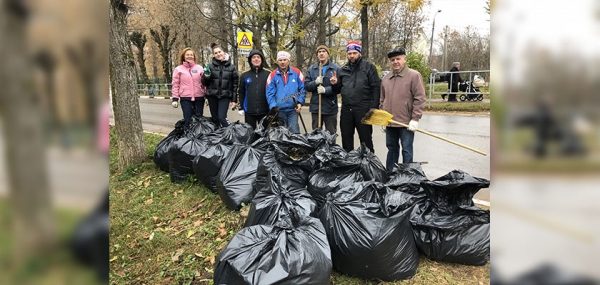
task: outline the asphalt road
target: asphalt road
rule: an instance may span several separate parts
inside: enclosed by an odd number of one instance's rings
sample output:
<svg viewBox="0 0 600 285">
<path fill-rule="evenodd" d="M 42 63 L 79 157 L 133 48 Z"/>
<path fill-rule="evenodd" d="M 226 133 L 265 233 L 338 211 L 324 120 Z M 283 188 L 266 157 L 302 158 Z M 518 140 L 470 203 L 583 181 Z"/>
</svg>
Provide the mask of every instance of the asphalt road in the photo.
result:
<svg viewBox="0 0 600 285">
<path fill-rule="evenodd" d="M 414 151 L 414 160 L 424 162 L 423 169 L 430 179 L 434 179 L 456 169 L 462 170 L 474 176 L 490 179 L 490 120 L 489 115 L 463 115 L 432 113 L 426 113 L 419 123 L 419 127 L 426 130 L 481 150 L 489 154 L 484 156 L 420 133 L 415 134 Z M 140 106 L 143 128 L 146 131 L 166 134 L 171 131 L 176 121 L 182 118 L 181 108 L 172 108 L 168 99 L 148 99 L 140 98 Z M 376 155 L 384 162 L 387 152 L 385 144 L 385 134 L 381 127 L 374 127 L 373 137 Z M 311 117 L 307 107 L 303 107 L 302 115 L 310 133 Z M 243 121 L 243 117 L 234 111 L 230 111 L 228 117 L 231 122 L 238 121 Z M 485 201 L 489 201 L 489 190 L 484 189 L 477 194 L 476 198 Z M 210 112 L 207 106 L 204 111 L 204 116 L 209 116 Z M 358 134 L 355 138 L 355 147 L 359 146 Z M 338 136 L 337 141 L 341 145 L 338 126 Z"/>
</svg>

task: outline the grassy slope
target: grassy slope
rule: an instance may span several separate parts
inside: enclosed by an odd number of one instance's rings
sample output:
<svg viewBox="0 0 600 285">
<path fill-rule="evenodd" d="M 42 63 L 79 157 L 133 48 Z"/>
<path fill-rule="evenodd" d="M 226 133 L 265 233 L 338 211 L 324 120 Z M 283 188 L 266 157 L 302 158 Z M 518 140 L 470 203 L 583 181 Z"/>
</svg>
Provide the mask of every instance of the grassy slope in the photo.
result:
<svg viewBox="0 0 600 285">
<path fill-rule="evenodd" d="M 148 157 L 147 162 L 122 172 L 116 170 L 116 149 L 111 149 L 110 201 L 111 221 L 111 274 L 111 284 L 202 284 L 211 283 L 215 260 L 220 251 L 242 226 L 247 214 L 247 207 L 238 213 L 227 210 L 217 195 L 213 194 L 197 182 L 191 180 L 183 184 L 174 184 L 170 182 L 168 174 L 157 169 L 150 158 L 161 136 L 145 134 Z M 422 258 L 417 275 L 412 279 L 402 282 L 383 284 L 489 284 L 489 266 L 477 267 L 438 263 Z M 334 284 L 365 284 L 370 282 L 334 273 L 331 279 Z M 111 140 L 115 138 L 112 131 Z"/>
</svg>

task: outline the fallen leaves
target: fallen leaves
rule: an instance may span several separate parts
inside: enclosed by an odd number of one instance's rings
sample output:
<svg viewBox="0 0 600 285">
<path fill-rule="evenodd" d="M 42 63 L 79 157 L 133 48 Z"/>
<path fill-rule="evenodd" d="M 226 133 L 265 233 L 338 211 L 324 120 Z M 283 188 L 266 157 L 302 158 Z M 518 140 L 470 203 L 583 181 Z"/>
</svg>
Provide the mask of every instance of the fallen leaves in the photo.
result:
<svg viewBox="0 0 600 285">
<path fill-rule="evenodd" d="M 178 262 L 181 256 L 184 252 L 184 249 L 178 249 L 175 253 L 175 254 L 171 256 L 171 260 L 174 262 Z"/>
<path fill-rule="evenodd" d="M 187 235 L 186 235 L 189 240 L 196 232 L 195 230 L 190 229 L 189 231 L 188 229 Z"/>
</svg>

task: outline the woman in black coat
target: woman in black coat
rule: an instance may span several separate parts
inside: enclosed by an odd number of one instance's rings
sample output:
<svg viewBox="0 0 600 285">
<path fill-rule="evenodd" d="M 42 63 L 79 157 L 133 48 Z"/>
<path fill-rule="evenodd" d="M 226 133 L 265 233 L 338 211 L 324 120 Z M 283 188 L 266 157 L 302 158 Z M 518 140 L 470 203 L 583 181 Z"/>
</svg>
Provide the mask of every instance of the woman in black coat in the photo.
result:
<svg viewBox="0 0 600 285">
<path fill-rule="evenodd" d="M 212 62 L 206 66 L 202 82 L 207 87 L 206 98 L 208 99 L 212 120 L 220 127 L 225 127 L 229 125 L 227 118 L 228 108 L 232 107 L 236 104 L 233 101 L 238 88 L 239 75 L 234 64 L 221 46 L 213 43 L 211 46 L 213 54 Z"/>
</svg>

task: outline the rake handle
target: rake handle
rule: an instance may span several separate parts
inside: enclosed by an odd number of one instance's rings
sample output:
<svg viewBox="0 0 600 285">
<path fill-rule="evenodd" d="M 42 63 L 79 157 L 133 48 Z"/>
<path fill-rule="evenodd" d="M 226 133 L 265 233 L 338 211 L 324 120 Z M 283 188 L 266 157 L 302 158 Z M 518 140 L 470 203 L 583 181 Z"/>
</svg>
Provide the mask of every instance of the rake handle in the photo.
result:
<svg viewBox="0 0 600 285">
<path fill-rule="evenodd" d="M 480 154 L 486 156 L 488 155 L 484 152 L 471 147 L 461 143 L 453 141 L 449 139 L 430 132 L 425 130 L 420 129 L 416 129 L 416 131 L 436 138 L 447 142 L 464 148 Z M 390 120 L 389 122 L 400 125 L 404 127 L 408 128 L 408 125 L 403 123 L 398 122 L 393 120 Z"/>
</svg>

